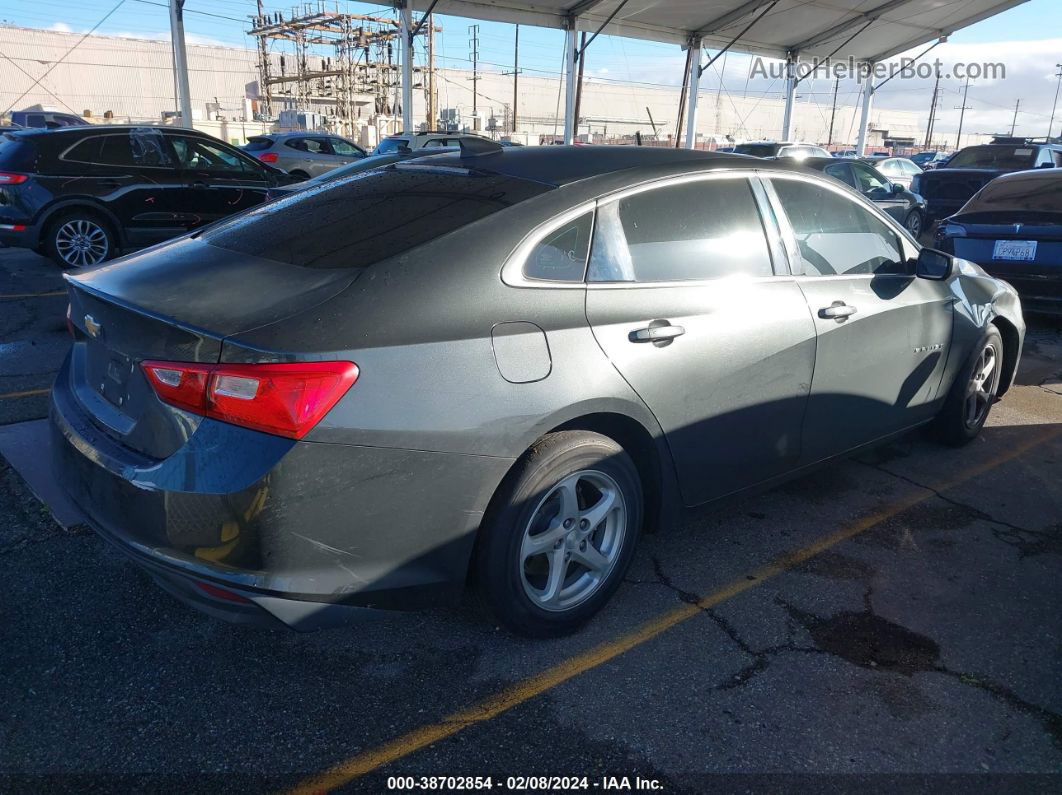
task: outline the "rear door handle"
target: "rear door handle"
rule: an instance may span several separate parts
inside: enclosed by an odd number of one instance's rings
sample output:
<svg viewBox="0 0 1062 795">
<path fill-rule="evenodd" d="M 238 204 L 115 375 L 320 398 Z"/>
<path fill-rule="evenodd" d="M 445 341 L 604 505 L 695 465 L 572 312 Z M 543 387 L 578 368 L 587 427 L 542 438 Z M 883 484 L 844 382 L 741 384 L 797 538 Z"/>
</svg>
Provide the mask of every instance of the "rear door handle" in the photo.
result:
<svg viewBox="0 0 1062 795">
<path fill-rule="evenodd" d="M 840 323 L 845 321 L 849 316 L 853 315 L 858 311 L 856 307 L 847 305 L 842 301 L 834 301 L 831 306 L 819 309 L 818 314 L 820 318 L 829 319 L 833 319 Z"/>
<path fill-rule="evenodd" d="M 668 321 L 652 321 L 648 327 L 635 330 L 629 333 L 629 341 L 634 342 L 651 342 L 655 343 L 668 342 L 686 333 L 685 327 L 672 325 Z"/>
</svg>

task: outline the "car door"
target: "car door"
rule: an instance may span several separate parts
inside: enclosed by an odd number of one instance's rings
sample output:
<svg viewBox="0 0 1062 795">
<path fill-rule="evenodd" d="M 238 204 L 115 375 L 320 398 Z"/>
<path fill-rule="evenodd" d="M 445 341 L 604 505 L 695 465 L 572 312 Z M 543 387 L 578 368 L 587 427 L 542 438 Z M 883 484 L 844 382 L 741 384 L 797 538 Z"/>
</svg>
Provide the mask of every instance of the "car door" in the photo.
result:
<svg viewBox="0 0 1062 795">
<path fill-rule="evenodd" d="M 83 165 L 82 176 L 67 185 L 68 194 L 88 194 L 101 202 L 118 218 L 124 243 L 131 248 L 150 245 L 180 234 L 186 229 L 186 218 L 181 206 L 180 195 L 184 187 L 174 155 L 165 137 L 158 128 L 145 127 L 119 130 L 85 138 L 61 154 L 62 161 Z"/>
<path fill-rule="evenodd" d="M 758 209 L 756 191 L 762 190 L 745 176 L 730 174 L 674 178 L 611 196 L 599 202 L 588 269 L 586 316 L 604 353 L 658 419 L 671 449 L 686 504 L 697 504 L 767 479 L 791 468 L 799 458 L 800 429 L 814 364 L 814 325 L 799 287 L 787 272 L 775 273 L 774 263 L 783 268 L 776 235 L 767 232 Z"/>
<path fill-rule="evenodd" d="M 772 175 L 769 186 L 793 269 L 813 316 L 817 334 L 815 368 L 802 439 L 802 463 L 812 463 L 921 422 L 933 416 L 951 336 L 953 296 L 944 282 L 914 278 L 911 262 L 918 249 L 891 222 L 840 187 L 795 175 Z"/>
<path fill-rule="evenodd" d="M 908 204 L 902 193 L 895 193 L 892 183 L 875 169 L 865 164 L 857 162 L 850 163 L 856 183 L 857 190 L 881 209 L 902 224 L 908 210 Z"/>
<path fill-rule="evenodd" d="M 182 194 L 183 207 L 190 214 L 188 229 L 212 222 L 257 205 L 265 199 L 271 180 L 264 166 L 232 147 L 217 141 L 198 136 L 171 133 L 169 138 L 175 151 L 182 175 L 185 189 Z"/>
</svg>

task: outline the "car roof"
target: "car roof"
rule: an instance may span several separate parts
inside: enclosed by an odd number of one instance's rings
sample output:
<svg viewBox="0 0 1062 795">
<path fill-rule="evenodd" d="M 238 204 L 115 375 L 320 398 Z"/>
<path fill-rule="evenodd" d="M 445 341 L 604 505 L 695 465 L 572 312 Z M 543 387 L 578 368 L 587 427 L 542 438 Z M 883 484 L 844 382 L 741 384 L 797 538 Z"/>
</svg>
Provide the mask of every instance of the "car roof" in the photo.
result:
<svg viewBox="0 0 1062 795">
<path fill-rule="evenodd" d="M 99 134 L 118 133 L 130 131 L 147 129 L 178 134 L 186 134 L 209 138 L 214 138 L 208 134 L 191 128 L 175 127 L 163 125 L 135 124 L 114 125 L 110 124 L 89 124 L 48 129 L 40 128 L 21 128 L 9 132 L 22 137 L 51 136 L 78 136 L 93 133 Z"/>
<path fill-rule="evenodd" d="M 419 158 L 415 167 L 434 166 L 466 168 L 559 186 L 620 171 L 639 170 L 651 172 L 655 169 L 685 163 L 707 170 L 723 168 L 764 168 L 764 160 L 742 155 L 660 147 L 614 146 L 561 146 L 499 147 L 499 151 L 484 155 L 462 158 L 460 154 L 442 154 Z"/>
<path fill-rule="evenodd" d="M 993 182 L 1001 181 L 1005 182 L 1016 181 L 1021 181 L 1036 182 L 1040 181 L 1049 182 L 1053 181 L 1058 182 L 1062 182 L 1062 168 L 1039 168 L 1007 173 L 996 178 Z"/>
</svg>

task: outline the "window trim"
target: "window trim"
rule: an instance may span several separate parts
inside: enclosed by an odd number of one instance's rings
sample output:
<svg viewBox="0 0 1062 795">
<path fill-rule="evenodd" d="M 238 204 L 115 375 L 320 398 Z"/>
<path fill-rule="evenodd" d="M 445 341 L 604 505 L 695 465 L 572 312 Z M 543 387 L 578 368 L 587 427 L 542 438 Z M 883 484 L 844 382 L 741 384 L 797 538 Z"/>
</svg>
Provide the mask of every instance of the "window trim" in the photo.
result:
<svg viewBox="0 0 1062 795">
<path fill-rule="evenodd" d="M 806 182 L 817 185 L 833 192 L 863 209 L 868 209 L 888 226 L 897 236 L 897 240 L 907 261 L 915 258 L 922 247 L 903 226 L 873 203 L 861 195 L 840 184 L 832 184 L 824 178 L 820 179 L 794 172 L 766 171 L 760 174 L 776 217 L 785 252 L 793 275 L 800 279 L 831 280 L 860 278 L 867 279 L 890 277 L 908 279 L 916 278 L 914 274 L 851 274 L 813 275 L 805 273 L 794 230 L 773 185 L 774 179 L 787 179 Z"/>
<path fill-rule="evenodd" d="M 141 165 L 137 164 L 122 165 L 98 161 L 90 161 L 73 159 L 66 157 L 73 149 L 92 138 L 119 137 L 128 137 L 130 130 L 123 134 L 119 132 L 94 133 L 86 136 L 73 143 L 60 153 L 58 159 L 63 162 L 117 169 L 155 169 L 165 171 L 182 171 L 168 135 L 162 132 L 158 133 L 163 140 L 173 163 L 168 166 Z"/>
<path fill-rule="evenodd" d="M 592 212 L 591 243 L 587 258 L 587 268 L 596 230 L 598 208 L 607 203 L 616 202 L 643 192 L 691 182 L 738 178 L 746 180 L 759 217 L 772 267 L 772 275 L 740 277 L 751 282 L 783 281 L 792 279 L 791 257 L 785 243 L 780 220 L 770 223 L 765 211 L 770 200 L 765 186 L 763 195 L 757 189 L 758 177 L 762 176 L 761 170 L 744 168 L 696 172 L 651 179 L 636 185 L 626 187 L 581 204 L 543 223 L 527 234 L 506 260 L 501 269 L 501 279 L 507 286 L 542 289 L 620 289 L 675 288 L 716 284 L 726 277 L 690 280 L 672 280 L 648 282 L 590 282 L 585 271 L 582 282 L 568 282 L 532 279 L 524 275 L 524 267 L 531 250 L 550 234 L 565 224 L 575 220 L 587 212 Z M 778 209 L 772 204 L 768 207 L 777 216 Z"/>
</svg>

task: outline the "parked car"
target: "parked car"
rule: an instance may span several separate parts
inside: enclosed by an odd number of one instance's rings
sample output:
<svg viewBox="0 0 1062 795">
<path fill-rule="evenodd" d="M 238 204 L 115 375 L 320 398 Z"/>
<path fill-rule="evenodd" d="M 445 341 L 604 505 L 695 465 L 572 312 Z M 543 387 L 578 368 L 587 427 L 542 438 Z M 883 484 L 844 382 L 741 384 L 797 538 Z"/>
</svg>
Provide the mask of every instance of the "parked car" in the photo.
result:
<svg viewBox="0 0 1062 795">
<path fill-rule="evenodd" d="M 894 183 L 910 189 L 914 177 L 924 171 L 910 159 L 898 157 L 869 158 L 866 162 L 881 174 Z"/>
<path fill-rule="evenodd" d="M 489 604 L 509 628 L 536 636 L 571 632 L 598 611 L 620 585 L 644 526 L 667 528 L 679 509 L 766 485 L 927 423 L 951 445 L 971 441 L 1012 380 L 1025 332 L 1017 296 L 1006 283 L 913 242 L 890 216 L 834 180 L 784 163 L 662 147 L 498 147 L 486 144 L 374 171 L 280 200 L 103 268 L 67 277 L 74 342 L 50 398 L 56 472 L 94 526 L 169 592 L 215 616 L 305 629 L 350 620 L 363 608 L 434 606 L 458 596 L 473 569 Z"/>
<path fill-rule="evenodd" d="M 407 160 L 449 152 L 458 151 L 458 147 L 439 149 L 430 147 L 412 151 L 400 151 L 379 155 L 371 155 L 347 165 L 335 169 L 312 179 L 288 185 L 278 186 L 270 189 L 267 197 L 271 199 L 283 197 L 346 177 Z"/>
<path fill-rule="evenodd" d="M 1018 290 L 1025 308 L 1035 311 L 1062 315 L 1062 170 L 1051 169 L 1012 173 L 998 177 L 983 188 L 955 214 L 945 219 L 937 229 L 936 242 L 942 250 L 976 263 L 993 276 L 1005 279 Z"/>
<path fill-rule="evenodd" d="M 737 144 L 732 151 L 736 154 L 748 155 L 763 158 L 787 158 L 797 160 L 801 160 L 811 157 L 827 157 L 831 155 L 824 149 L 814 145 L 792 142 L 769 142 L 768 141 Z"/>
<path fill-rule="evenodd" d="M 51 111 L 38 107 L 10 113 L 11 125 L 23 128 L 48 129 L 53 129 L 74 126 L 90 126 L 90 122 L 75 114 Z"/>
<path fill-rule="evenodd" d="M 182 128 L 96 125 L 49 130 L 28 129 L 0 134 L 0 244 L 28 248 L 47 255 L 63 268 L 95 265 L 124 251 L 154 244 L 251 207 L 264 200 L 269 187 L 290 181 L 289 177 L 206 134 Z"/>
<path fill-rule="evenodd" d="M 1023 139 L 996 138 L 996 143 L 967 147 L 958 152 L 945 164 L 915 177 L 911 189 L 926 199 L 928 220 L 932 221 L 954 214 L 979 190 L 999 175 L 1036 168 L 1052 168 L 1062 166 L 1062 144 L 1039 143 Z"/>
<path fill-rule="evenodd" d="M 848 150 L 836 151 L 830 154 L 832 157 L 839 158 L 854 158 L 858 156 L 858 152 L 852 148 Z"/>
<path fill-rule="evenodd" d="M 289 132 L 250 137 L 242 149 L 262 162 L 301 179 L 306 179 L 319 176 L 339 167 L 367 157 L 366 151 L 355 143 L 341 137 L 325 133 Z"/>
<path fill-rule="evenodd" d="M 404 150 L 414 151 L 423 148 L 447 148 L 459 146 L 461 142 L 471 139 L 473 143 L 485 141 L 490 142 L 490 139 L 478 135 L 454 132 L 436 131 L 409 133 L 404 132 L 391 135 L 381 141 L 373 151 L 373 155 L 393 153 Z"/>
<path fill-rule="evenodd" d="M 914 154 L 910 159 L 923 170 L 929 170 L 939 167 L 948 161 L 954 153 L 931 151 Z"/>
<path fill-rule="evenodd" d="M 839 161 L 834 158 L 810 158 L 801 162 L 804 167 L 820 171 L 854 189 L 896 220 L 917 240 L 925 227 L 925 204 L 922 198 L 899 184 L 891 181 L 874 168 L 868 161 L 849 159 Z"/>
</svg>

